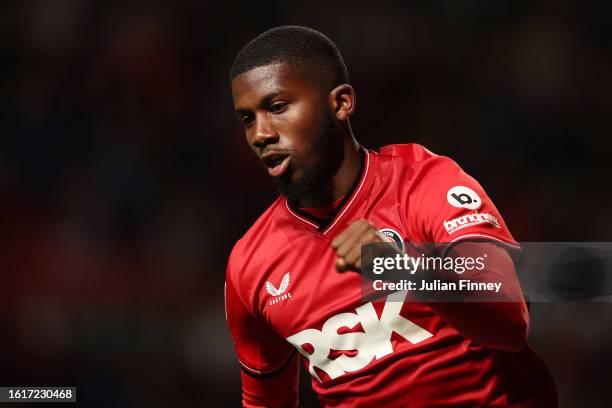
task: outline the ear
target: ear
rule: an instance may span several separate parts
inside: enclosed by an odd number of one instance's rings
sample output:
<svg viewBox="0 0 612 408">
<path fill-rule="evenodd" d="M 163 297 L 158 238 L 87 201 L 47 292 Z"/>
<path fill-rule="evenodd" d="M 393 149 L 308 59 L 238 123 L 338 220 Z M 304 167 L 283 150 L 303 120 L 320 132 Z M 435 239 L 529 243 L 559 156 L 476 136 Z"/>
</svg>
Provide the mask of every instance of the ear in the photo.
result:
<svg viewBox="0 0 612 408">
<path fill-rule="evenodd" d="M 355 110 L 356 104 L 356 94 L 354 88 L 347 84 L 342 84 L 333 89 L 329 94 L 331 107 L 336 117 L 340 121 L 344 121 L 348 120 Z"/>
</svg>

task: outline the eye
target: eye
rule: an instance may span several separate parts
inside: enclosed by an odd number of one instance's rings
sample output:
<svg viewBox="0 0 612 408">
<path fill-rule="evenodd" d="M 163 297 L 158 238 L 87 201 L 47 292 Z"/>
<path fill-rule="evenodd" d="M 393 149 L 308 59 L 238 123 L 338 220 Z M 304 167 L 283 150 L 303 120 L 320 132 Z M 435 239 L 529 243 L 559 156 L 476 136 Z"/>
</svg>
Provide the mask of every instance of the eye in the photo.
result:
<svg viewBox="0 0 612 408">
<path fill-rule="evenodd" d="M 240 122 L 244 125 L 242 126 L 248 127 L 253 124 L 254 119 L 254 115 L 250 113 L 246 113 L 240 116 Z"/>
<path fill-rule="evenodd" d="M 275 102 L 270 106 L 269 110 L 271 113 L 278 114 L 283 112 L 287 109 L 288 105 L 288 103 L 286 102 Z"/>
</svg>

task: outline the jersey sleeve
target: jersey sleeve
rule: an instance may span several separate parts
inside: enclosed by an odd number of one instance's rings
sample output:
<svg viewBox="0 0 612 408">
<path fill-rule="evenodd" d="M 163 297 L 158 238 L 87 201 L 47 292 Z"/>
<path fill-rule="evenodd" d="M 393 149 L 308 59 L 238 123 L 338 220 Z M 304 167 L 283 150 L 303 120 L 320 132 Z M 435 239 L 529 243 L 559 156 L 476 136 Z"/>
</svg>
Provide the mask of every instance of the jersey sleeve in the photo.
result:
<svg viewBox="0 0 612 408">
<path fill-rule="evenodd" d="M 422 238 L 424 242 L 438 244 L 438 248 L 444 252 L 454 243 L 464 240 L 481 240 L 498 242 L 508 249 L 513 255 L 520 252 L 520 247 L 515 241 L 501 215 L 490 198 L 478 182 L 467 174 L 453 161 L 446 157 L 438 156 L 424 162 L 417 172 L 418 182 L 410 195 L 408 206 L 408 219 L 412 227 Z"/>
<path fill-rule="evenodd" d="M 299 368 L 296 350 L 283 338 L 275 332 L 271 326 L 249 305 L 256 302 L 248 302 L 250 290 L 253 286 L 249 279 L 234 273 L 231 255 L 227 268 L 225 290 L 225 306 L 226 318 L 233 341 L 238 360 L 241 366 L 242 406 L 246 408 L 264 407 L 295 407 L 298 403 L 299 379 Z M 236 282 L 245 282 L 237 285 Z"/>
<path fill-rule="evenodd" d="M 228 271 L 226 276 L 225 295 L 225 303 L 226 317 L 239 362 L 243 370 L 248 374 L 255 376 L 273 376 L 285 368 L 295 353 L 295 349 L 280 336 L 259 316 L 248 308 L 235 285 L 230 269 L 232 265 L 228 264 Z"/>
</svg>

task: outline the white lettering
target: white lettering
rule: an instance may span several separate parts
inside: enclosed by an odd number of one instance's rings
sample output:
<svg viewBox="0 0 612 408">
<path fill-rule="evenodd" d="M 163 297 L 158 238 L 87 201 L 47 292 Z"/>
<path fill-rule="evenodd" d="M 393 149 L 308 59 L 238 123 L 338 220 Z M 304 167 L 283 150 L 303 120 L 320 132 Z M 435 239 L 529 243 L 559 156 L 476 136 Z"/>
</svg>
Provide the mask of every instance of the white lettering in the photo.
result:
<svg viewBox="0 0 612 408">
<path fill-rule="evenodd" d="M 481 213 L 475 212 L 449 220 L 444 220 L 443 224 L 447 232 L 451 234 L 461 229 L 466 227 L 483 223 L 488 223 L 492 225 L 497 228 L 501 228 L 500 224 L 496 217 L 488 213 Z"/>
<path fill-rule="evenodd" d="M 320 331 L 315 329 L 307 329 L 288 337 L 287 341 L 293 345 L 301 354 L 309 360 L 309 373 L 320 382 L 322 381 L 315 371 L 314 366 L 325 372 L 332 380 L 348 372 L 356 371 L 365 367 L 375 358 L 379 359 L 393 352 L 391 337 L 393 331 L 411 343 L 416 344 L 434 335 L 399 314 L 401 310 L 407 291 L 399 291 L 388 296 L 380 320 L 372 303 L 370 302 L 356 308 L 356 313 L 342 313 L 334 316 L 327 320 Z M 344 354 L 333 360 L 327 358 L 331 350 L 358 350 L 356 356 L 349 356 Z M 344 328 L 352 329 L 360 322 L 363 328 L 363 332 L 338 333 L 339 329 Z M 307 344 L 313 347 L 312 355 L 308 353 L 303 346 Z"/>
</svg>

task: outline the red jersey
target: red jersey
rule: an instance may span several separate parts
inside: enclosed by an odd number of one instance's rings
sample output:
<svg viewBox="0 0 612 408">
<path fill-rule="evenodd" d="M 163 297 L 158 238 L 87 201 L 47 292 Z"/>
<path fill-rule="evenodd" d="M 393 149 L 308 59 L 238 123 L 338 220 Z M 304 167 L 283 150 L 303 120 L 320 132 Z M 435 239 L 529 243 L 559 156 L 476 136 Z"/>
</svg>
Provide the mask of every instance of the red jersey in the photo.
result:
<svg viewBox="0 0 612 408">
<path fill-rule="evenodd" d="M 298 351 L 312 377 L 312 386 L 324 406 L 362 407 L 557 406 L 553 382 L 542 361 L 528 346 L 521 352 L 506 352 L 485 348 L 469 340 L 447 323 L 424 302 L 397 302 L 406 296 L 406 292 L 395 292 L 390 299 L 364 303 L 361 294 L 361 276 L 356 273 L 337 273 L 336 256 L 330 244 L 336 235 L 357 219 L 365 219 L 389 236 L 408 242 L 454 242 L 467 239 L 486 239 L 519 249 L 498 211 L 480 185 L 449 158 L 436 155 L 417 144 L 383 146 L 379 152 L 366 151 L 360 177 L 328 220 L 318 220 L 290 205 L 284 197 L 278 198 L 237 243 L 229 259 L 226 280 L 226 313 L 239 361 L 244 372 L 256 376 L 270 376 L 283 369 Z"/>
</svg>

